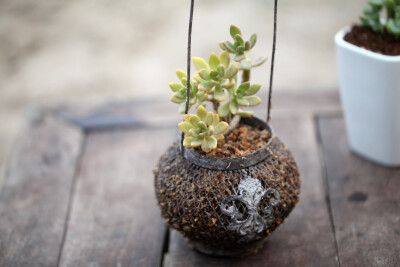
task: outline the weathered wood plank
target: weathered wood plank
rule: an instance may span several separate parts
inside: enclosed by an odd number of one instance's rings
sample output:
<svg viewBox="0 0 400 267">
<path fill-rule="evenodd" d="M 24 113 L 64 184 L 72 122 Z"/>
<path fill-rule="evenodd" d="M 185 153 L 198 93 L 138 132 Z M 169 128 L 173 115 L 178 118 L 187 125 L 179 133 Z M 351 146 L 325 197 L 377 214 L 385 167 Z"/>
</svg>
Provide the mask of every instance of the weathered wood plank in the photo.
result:
<svg viewBox="0 0 400 267">
<path fill-rule="evenodd" d="M 271 235 L 264 248 L 257 254 L 241 259 L 232 259 L 208 257 L 193 251 L 187 246 L 181 235 L 174 231 L 171 233 L 168 256 L 166 262 L 167 266 L 337 266 L 337 261 L 332 230 L 325 200 L 325 195 L 321 177 L 321 171 L 314 126 L 312 117 L 290 118 L 285 117 L 281 119 L 275 116 L 272 125 L 276 132 L 288 145 L 294 154 L 299 167 L 302 178 L 302 192 L 300 196 L 300 202 L 284 224 Z"/>
<path fill-rule="evenodd" d="M 340 257 L 342 266 L 399 266 L 400 262 L 400 168 L 392 169 L 381 167 L 365 160 L 350 152 L 347 142 L 343 118 L 337 117 L 326 118 L 320 116 L 319 123 L 319 129 L 321 137 L 330 197 Z"/>
<path fill-rule="evenodd" d="M 174 139 L 177 132 L 175 126 L 167 129 L 136 129 L 132 131 L 115 131 L 93 132 L 88 134 L 87 140 L 81 166 L 77 180 L 76 191 L 67 230 L 67 234 L 61 259 L 61 266 L 159 266 L 162 260 L 163 244 L 165 232 L 165 225 L 160 216 L 160 211 L 156 203 L 154 192 L 152 171 L 159 156 Z"/>
<path fill-rule="evenodd" d="M 168 127 L 173 124 L 182 119 L 183 116 L 177 112 L 178 106 L 164 98 L 156 98 L 154 99 L 143 99 L 132 101 L 119 102 L 111 103 L 109 102 L 102 105 L 85 103 L 75 106 L 69 106 L 58 109 L 58 113 L 61 116 L 73 121 L 88 130 L 108 130 L 112 128 L 119 128 L 123 127 L 130 128 L 139 126 L 162 127 Z M 274 92 L 273 99 L 274 106 L 272 112 L 272 117 L 279 116 L 298 117 L 311 116 L 317 112 L 333 112 L 340 110 L 340 99 L 337 91 L 300 91 L 294 92 L 280 91 Z M 266 106 L 262 104 L 253 109 L 259 118 L 266 118 Z M 265 94 L 261 96 L 265 104 L 268 95 Z"/>
<path fill-rule="evenodd" d="M 15 148 L 12 158 L 9 164 L 5 183 L 0 196 L 0 266 L 53 266 L 57 265 L 64 229 L 71 189 L 76 166 L 80 153 L 83 139 L 83 135 L 79 129 L 47 113 L 39 113 L 34 116 L 22 133 Z"/>
</svg>

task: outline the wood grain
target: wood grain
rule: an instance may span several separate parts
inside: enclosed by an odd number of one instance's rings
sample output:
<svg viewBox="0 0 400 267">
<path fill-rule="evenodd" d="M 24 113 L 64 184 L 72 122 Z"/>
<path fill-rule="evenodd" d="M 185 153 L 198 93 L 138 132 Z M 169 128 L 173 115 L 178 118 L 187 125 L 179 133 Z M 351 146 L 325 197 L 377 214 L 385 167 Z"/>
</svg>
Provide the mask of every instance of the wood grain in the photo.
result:
<svg viewBox="0 0 400 267">
<path fill-rule="evenodd" d="M 19 139 L 8 167 L 8 174 L 0 198 L 0 266 L 56 266 L 58 261 L 68 207 L 69 199 L 76 165 L 80 152 L 83 139 L 83 135 L 79 129 L 47 113 L 40 112 L 32 117 Z"/>
<path fill-rule="evenodd" d="M 341 117 L 320 117 L 319 126 L 326 168 L 326 172 L 337 240 L 342 266 L 399 266 L 400 262 L 400 168 L 392 169 L 376 165 L 350 152 L 346 138 L 344 122 Z"/>
<path fill-rule="evenodd" d="M 57 107 L 57 112 L 60 116 L 72 121 L 87 130 L 108 130 L 111 128 L 131 128 L 140 126 L 153 127 L 168 127 L 183 119 L 182 115 L 178 113 L 178 106 L 163 98 L 142 99 L 131 101 L 97 104 L 84 103 L 62 107 Z M 308 91 L 300 90 L 295 92 L 291 91 L 283 91 L 274 91 L 273 100 L 274 105 L 271 112 L 272 118 L 276 116 L 280 118 L 284 116 L 292 118 L 297 117 L 312 116 L 317 113 L 324 113 L 337 112 L 340 108 L 340 101 L 338 91 Z M 252 109 L 258 117 L 262 119 L 266 119 L 266 107 L 262 104 Z M 267 94 L 259 96 L 265 101 L 267 101 Z"/>
<path fill-rule="evenodd" d="M 193 251 L 187 246 L 181 235 L 174 231 L 171 234 L 169 252 L 166 263 L 167 266 L 337 266 L 337 261 L 333 235 L 325 199 L 324 188 L 322 182 L 319 158 L 314 126 L 312 117 L 294 118 L 290 119 L 286 117 L 281 119 L 274 117 L 272 124 L 277 135 L 285 141 L 295 156 L 302 178 L 302 191 L 299 204 L 288 218 L 285 223 L 272 234 L 263 249 L 256 254 L 242 259 L 233 259 L 209 257 Z"/>
<path fill-rule="evenodd" d="M 154 192 L 152 171 L 159 156 L 175 138 L 176 130 L 174 126 L 167 129 L 137 129 L 133 131 L 124 130 L 99 132 L 92 132 L 88 134 L 87 140 L 81 166 L 77 180 L 77 184 L 61 260 L 61 266 L 159 266 L 162 260 L 163 243 L 165 232 L 165 225 L 160 216 L 160 211 L 156 203 Z"/>
</svg>

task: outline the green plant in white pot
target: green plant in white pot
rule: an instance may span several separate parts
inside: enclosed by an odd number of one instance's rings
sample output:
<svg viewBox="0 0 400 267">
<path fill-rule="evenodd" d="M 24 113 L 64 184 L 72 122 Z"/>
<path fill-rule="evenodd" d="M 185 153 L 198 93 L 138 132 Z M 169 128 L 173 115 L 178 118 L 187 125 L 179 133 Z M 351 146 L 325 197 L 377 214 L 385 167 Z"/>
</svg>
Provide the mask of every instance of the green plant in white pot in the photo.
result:
<svg viewBox="0 0 400 267">
<path fill-rule="evenodd" d="M 351 27 L 346 27 L 338 32 L 335 37 L 340 83 L 341 95 L 350 147 L 356 153 L 377 163 L 387 166 L 400 166 L 400 0 L 371 0 L 360 19 L 362 24 Z M 384 13 L 388 16 L 383 18 Z"/>
</svg>

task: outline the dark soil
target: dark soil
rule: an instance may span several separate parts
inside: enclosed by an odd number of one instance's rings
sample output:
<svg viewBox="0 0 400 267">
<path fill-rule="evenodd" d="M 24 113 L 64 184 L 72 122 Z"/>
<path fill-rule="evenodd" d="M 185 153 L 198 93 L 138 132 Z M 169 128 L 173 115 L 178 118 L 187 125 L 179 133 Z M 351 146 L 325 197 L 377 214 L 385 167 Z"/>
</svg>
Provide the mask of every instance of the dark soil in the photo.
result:
<svg viewBox="0 0 400 267">
<path fill-rule="evenodd" d="M 371 29 L 364 26 L 358 25 L 354 25 L 351 31 L 344 36 L 344 40 L 359 47 L 362 47 L 368 50 L 386 55 L 393 56 L 400 55 L 400 39 L 397 40 L 392 36 L 387 33 L 381 34 L 373 32 Z"/>
<path fill-rule="evenodd" d="M 225 139 L 219 140 L 218 143 L 217 148 L 207 153 L 202 151 L 200 147 L 195 148 L 196 152 L 206 155 L 210 157 L 220 157 L 224 158 L 235 157 L 246 155 L 252 153 L 265 146 L 271 137 L 268 131 L 264 129 L 256 129 L 251 127 L 247 125 L 239 125 L 239 127 L 235 129 L 227 135 L 226 134 Z"/>
</svg>

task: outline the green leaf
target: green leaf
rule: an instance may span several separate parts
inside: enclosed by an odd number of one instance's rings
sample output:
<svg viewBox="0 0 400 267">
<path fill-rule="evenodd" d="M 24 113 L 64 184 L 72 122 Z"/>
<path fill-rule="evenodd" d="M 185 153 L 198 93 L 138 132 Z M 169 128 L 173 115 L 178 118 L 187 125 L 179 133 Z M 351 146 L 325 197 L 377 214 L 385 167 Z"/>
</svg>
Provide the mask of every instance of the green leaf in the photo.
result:
<svg viewBox="0 0 400 267">
<path fill-rule="evenodd" d="M 229 113 L 229 103 L 231 102 L 227 102 L 219 106 L 218 111 L 218 115 L 221 117 L 227 117 Z"/>
<path fill-rule="evenodd" d="M 245 50 L 245 46 L 238 46 L 236 49 L 237 52 L 244 52 Z"/>
<path fill-rule="evenodd" d="M 252 117 L 254 113 L 255 112 L 250 111 L 246 111 L 239 109 L 237 113 L 237 115 L 239 115 L 241 117 Z"/>
<path fill-rule="evenodd" d="M 228 68 L 225 73 L 224 78 L 230 79 L 234 77 L 237 73 L 239 69 L 238 65 L 233 63 L 228 67 Z"/>
<path fill-rule="evenodd" d="M 173 101 L 171 102 L 179 104 L 185 101 L 185 99 L 180 97 L 175 93 L 170 99 L 170 101 Z"/>
<path fill-rule="evenodd" d="M 230 59 L 229 53 L 227 51 L 223 51 L 225 52 L 220 53 L 219 58 L 220 62 L 226 67 L 224 68 L 228 68 L 229 67 Z"/>
<path fill-rule="evenodd" d="M 210 73 L 210 78 L 213 80 L 218 80 L 218 78 L 217 78 L 219 74 L 218 73 L 216 70 L 211 70 Z"/>
<path fill-rule="evenodd" d="M 203 91 L 198 91 L 196 94 L 197 99 L 199 99 L 199 101 L 203 101 L 207 98 L 207 94 Z"/>
<path fill-rule="evenodd" d="M 250 83 L 248 82 L 244 82 L 246 83 L 243 83 L 238 87 L 237 92 L 243 92 L 243 93 L 249 89 L 250 85 Z"/>
<path fill-rule="evenodd" d="M 217 146 L 217 141 L 214 137 L 210 136 L 206 136 L 205 138 L 204 136 L 203 142 L 201 146 L 202 150 L 206 152 L 210 152 L 211 150 L 216 148 Z"/>
<path fill-rule="evenodd" d="M 235 38 L 236 35 L 241 35 L 241 32 L 239 28 L 234 25 L 231 25 L 230 28 L 230 34 L 232 38 Z"/>
<path fill-rule="evenodd" d="M 236 34 L 234 37 L 234 39 L 238 44 L 239 46 L 243 46 L 243 49 L 245 44 L 243 39 L 241 35 L 240 34 Z"/>
<path fill-rule="evenodd" d="M 244 60 L 246 56 L 243 52 L 239 52 L 241 53 L 236 54 L 234 59 L 235 59 L 236 62 L 239 62 L 243 60 L 243 58 Z"/>
<path fill-rule="evenodd" d="M 195 138 L 190 136 L 188 136 L 184 138 L 183 145 L 185 147 L 192 147 L 191 142 L 195 140 Z"/>
<path fill-rule="evenodd" d="M 215 138 L 218 140 L 224 139 L 224 135 L 222 134 L 221 134 L 214 135 L 214 139 Z"/>
<path fill-rule="evenodd" d="M 184 70 L 177 69 L 176 72 L 176 74 L 180 81 L 181 80 L 183 79 L 181 78 L 187 78 L 187 76 L 186 72 L 182 71 Z"/>
<path fill-rule="evenodd" d="M 257 35 L 255 33 L 251 35 L 249 41 L 250 45 L 250 49 L 253 48 L 256 43 L 257 39 Z"/>
<path fill-rule="evenodd" d="M 199 106 L 197 109 L 196 113 L 197 115 L 200 119 L 200 120 L 205 121 L 207 115 L 207 111 L 206 110 L 203 106 Z"/>
<path fill-rule="evenodd" d="M 208 69 L 210 69 L 209 65 L 204 61 L 205 60 L 199 57 L 193 57 L 192 59 L 195 66 L 197 70 Z"/>
<path fill-rule="evenodd" d="M 269 58 L 266 56 L 262 57 L 261 57 L 256 60 L 253 64 L 252 67 L 256 67 L 261 65 L 266 62 L 266 60 Z"/>
<path fill-rule="evenodd" d="M 193 77 L 194 80 L 200 83 L 205 81 L 204 80 L 204 79 L 201 78 L 199 74 L 199 72 L 198 72 L 194 74 Z"/>
<path fill-rule="evenodd" d="M 243 70 L 250 70 L 251 66 L 252 68 L 251 60 L 247 58 L 246 59 L 241 61 L 240 65 L 240 69 Z"/>
<path fill-rule="evenodd" d="M 185 87 L 187 87 L 187 78 L 185 77 L 184 76 L 181 80 L 182 85 Z"/>
<path fill-rule="evenodd" d="M 234 46 L 231 42 L 227 41 L 224 43 L 224 44 L 228 51 L 232 53 L 235 53 L 236 51 L 236 46 Z"/>
<path fill-rule="evenodd" d="M 189 122 L 194 126 L 197 126 L 200 121 L 200 118 L 199 117 L 195 115 L 191 115 L 189 118 Z"/>
<path fill-rule="evenodd" d="M 251 42 L 247 41 L 245 43 L 245 51 L 251 50 L 250 49 L 250 43 Z"/>
<path fill-rule="evenodd" d="M 178 124 L 178 126 L 181 131 L 185 133 L 189 133 L 189 130 L 193 128 L 193 125 L 191 123 L 184 121 L 186 122 L 182 122 Z"/>
<path fill-rule="evenodd" d="M 223 64 L 219 64 L 221 65 L 218 65 L 216 69 L 218 73 L 221 78 L 224 76 L 225 72 L 225 68 Z"/>
<path fill-rule="evenodd" d="M 252 84 L 248 90 L 247 89 L 246 95 L 253 95 L 255 94 L 260 90 L 261 86 L 260 84 L 253 84 L 253 86 Z"/>
<path fill-rule="evenodd" d="M 211 69 L 216 69 L 217 67 L 220 63 L 220 61 L 218 57 L 215 53 L 211 53 L 210 57 L 209 58 L 209 65 Z"/>
<path fill-rule="evenodd" d="M 225 132 L 229 126 L 229 124 L 225 122 L 221 122 L 217 124 L 214 128 L 214 135 L 221 134 Z"/>
<path fill-rule="evenodd" d="M 249 106 L 255 106 L 259 105 L 262 101 L 258 96 L 246 96 L 242 98 L 245 99 L 247 102 L 248 100 Z"/>
<path fill-rule="evenodd" d="M 245 106 L 245 107 L 249 106 L 249 103 L 246 99 L 242 98 L 238 98 L 237 101 L 240 106 Z"/>
<path fill-rule="evenodd" d="M 229 79 L 222 79 L 220 83 L 220 86 L 223 88 L 227 88 L 230 84 L 230 83 Z"/>
<path fill-rule="evenodd" d="M 201 138 L 196 138 L 191 142 L 191 146 L 193 147 L 197 147 L 201 145 L 203 141 Z"/>
<path fill-rule="evenodd" d="M 183 85 L 174 82 L 170 82 L 172 83 L 169 83 L 169 87 L 171 88 L 173 92 L 175 92 L 185 87 L 181 86 Z"/>
<path fill-rule="evenodd" d="M 239 108 L 239 107 L 238 103 L 236 99 L 232 99 L 229 103 L 229 109 L 232 114 L 236 114 Z"/>
<path fill-rule="evenodd" d="M 386 24 L 387 31 L 395 37 L 398 38 L 400 37 L 400 19 L 398 23 L 393 19 L 389 19 L 387 25 Z"/>
<path fill-rule="evenodd" d="M 219 116 L 218 114 L 214 114 L 213 123 L 213 125 L 217 125 L 219 122 L 220 121 Z"/>
<path fill-rule="evenodd" d="M 225 97 L 225 95 L 224 88 L 223 90 L 220 86 L 216 86 L 215 88 L 214 95 L 214 99 L 220 102 L 224 101 Z"/>
<path fill-rule="evenodd" d="M 200 83 L 198 87 L 198 89 L 204 91 L 208 91 L 214 87 L 214 84 L 213 83 L 209 81 L 205 81 L 205 82 Z"/>
<path fill-rule="evenodd" d="M 224 42 L 219 42 L 219 45 L 221 49 L 225 51 L 226 50 L 227 50 L 226 46 L 225 46 Z"/>
<path fill-rule="evenodd" d="M 213 121 L 213 114 L 212 112 L 208 112 L 206 116 L 205 123 L 208 125 L 212 125 Z"/>
<path fill-rule="evenodd" d="M 184 102 L 182 103 L 181 103 L 178 110 L 180 114 L 184 114 L 185 113 L 186 103 Z"/>
<path fill-rule="evenodd" d="M 209 80 L 210 78 L 210 71 L 206 69 L 202 69 L 202 70 L 198 72 L 199 75 L 201 79 L 205 80 Z"/>
</svg>

